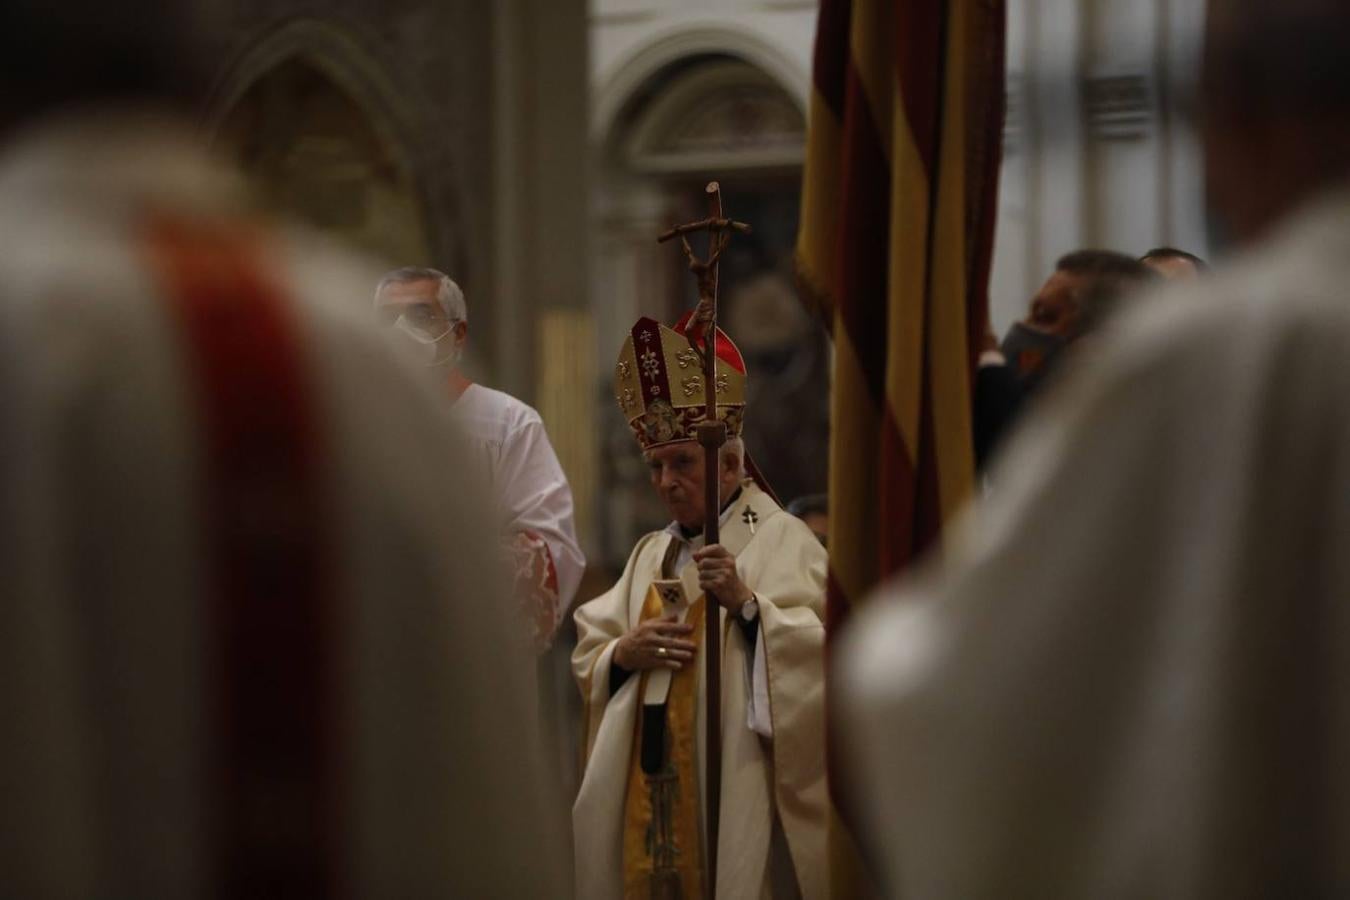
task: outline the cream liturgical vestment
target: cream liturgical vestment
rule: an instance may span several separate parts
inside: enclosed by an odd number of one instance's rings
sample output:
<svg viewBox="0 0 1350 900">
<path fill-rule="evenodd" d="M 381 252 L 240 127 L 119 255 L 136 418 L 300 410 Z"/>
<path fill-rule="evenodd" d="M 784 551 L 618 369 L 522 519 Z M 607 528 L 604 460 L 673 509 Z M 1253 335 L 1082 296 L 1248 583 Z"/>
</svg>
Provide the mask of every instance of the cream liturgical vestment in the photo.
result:
<svg viewBox="0 0 1350 900">
<path fill-rule="evenodd" d="M 829 878 L 826 857 L 827 801 L 824 769 L 823 672 L 825 551 L 809 529 L 748 480 L 723 514 L 722 543 L 737 559 L 738 574 L 758 599 L 757 641 L 767 667 L 760 680 L 768 695 L 771 729 L 752 728 L 755 649 L 723 610 L 722 717 L 724 748 L 717 889 L 719 898 L 771 897 L 772 865 L 791 865 L 804 898 L 826 897 Z M 629 677 L 612 693 L 611 669 L 616 641 L 652 613 L 651 588 L 676 537 L 663 530 L 645 536 L 636 547 L 618 583 L 609 592 L 581 606 L 575 615 L 580 639 L 572 661 L 585 698 L 585 776 L 574 808 L 577 896 L 597 900 L 652 896 L 645 872 L 635 877 L 649 848 L 648 822 L 634 815 L 647 801 L 645 785 L 633 780 L 643 706 L 668 701 L 673 755 L 692 754 L 691 781 L 703 778 L 703 655 L 673 679 L 669 671 Z M 703 824 L 698 783 L 680 783 L 673 805 L 657 815 L 652 834 L 674 833 L 673 866 L 682 870 L 680 897 L 698 897 L 698 835 Z M 689 599 L 699 598 L 697 567 L 690 561 L 677 572 Z M 680 731 L 678 699 L 688 689 L 694 721 Z M 704 605 L 700 598 L 689 615 L 701 621 Z M 774 839 L 776 817 L 786 841 Z"/>
<path fill-rule="evenodd" d="M 110 113 L 45 125 L 0 153 L 0 574 L 0 893 L 4 897 L 547 897 L 558 880 L 528 708 L 530 663 L 492 564 L 497 551 L 476 488 L 461 476 L 467 454 L 446 415 L 444 397 L 375 332 L 365 292 L 375 275 L 311 236 L 258 223 L 243 213 L 238 180 L 205 161 L 190 133 L 154 116 Z"/>
<path fill-rule="evenodd" d="M 862 828 L 895 896 L 906 898 L 1186 898 L 1343 897 L 1350 893 L 1350 322 L 1350 199 L 1347 192 L 1312 210 L 1223 275 L 1160 296 L 1101 336 L 1093 360 L 1082 359 L 1008 448 L 989 504 L 954 533 L 944 565 L 862 610 L 839 645 L 843 732 Z"/>
</svg>

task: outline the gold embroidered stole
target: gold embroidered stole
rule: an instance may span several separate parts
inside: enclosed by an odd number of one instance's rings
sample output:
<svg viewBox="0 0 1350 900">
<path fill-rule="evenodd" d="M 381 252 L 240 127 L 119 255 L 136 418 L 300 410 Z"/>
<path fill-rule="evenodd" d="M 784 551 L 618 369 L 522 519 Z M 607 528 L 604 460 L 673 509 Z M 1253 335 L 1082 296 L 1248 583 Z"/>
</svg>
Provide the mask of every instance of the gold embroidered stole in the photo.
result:
<svg viewBox="0 0 1350 900">
<path fill-rule="evenodd" d="M 666 702 L 664 765 L 662 771 L 651 777 L 642 770 L 643 708 L 638 706 L 627 780 L 623 845 L 624 900 L 697 900 L 703 896 L 704 872 L 697 737 L 697 721 L 704 624 L 709 604 L 705 594 L 697 596 L 684 621 L 694 627 L 689 639 L 698 646 L 693 662 L 672 675 Z M 722 531 L 722 545 L 735 557 L 750 543 L 761 520 L 778 511 L 775 505 L 747 481 L 742 495 L 732 506 Z M 662 616 L 664 606 L 654 585 L 645 594 L 640 621 Z M 670 540 L 661 567 L 661 578 L 670 578 L 680 549 L 679 541 Z M 691 597 L 698 581 L 693 564 L 685 566 L 682 581 Z M 645 698 L 650 672 L 642 672 L 637 690 L 638 704 Z M 714 614 L 720 613 L 720 607 L 713 603 Z M 728 627 L 722 629 L 724 643 Z"/>
<path fill-rule="evenodd" d="M 694 661 L 673 674 L 666 705 L 666 743 L 663 768 L 653 776 L 642 770 L 643 714 L 639 707 L 626 794 L 623 858 L 624 868 L 624 897 L 628 900 L 693 900 L 702 896 L 703 882 L 698 780 L 696 764 L 696 731 L 700 654 L 696 653 Z M 685 622 L 694 628 L 690 639 L 701 647 L 706 598 L 701 595 L 691 606 Z M 663 606 L 655 586 L 649 588 L 640 619 L 645 620 L 662 616 Z M 639 704 L 643 698 L 649 672 L 643 672 L 638 689 Z"/>
</svg>

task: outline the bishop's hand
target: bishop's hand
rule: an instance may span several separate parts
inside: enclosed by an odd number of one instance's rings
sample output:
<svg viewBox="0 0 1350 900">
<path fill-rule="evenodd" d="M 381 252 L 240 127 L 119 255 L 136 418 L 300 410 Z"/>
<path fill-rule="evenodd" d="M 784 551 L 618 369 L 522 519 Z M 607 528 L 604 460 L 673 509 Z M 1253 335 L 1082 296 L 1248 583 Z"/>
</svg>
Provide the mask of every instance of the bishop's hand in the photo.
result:
<svg viewBox="0 0 1350 900">
<path fill-rule="evenodd" d="M 630 672 L 664 668 L 678 670 L 693 659 L 697 648 L 694 643 L 682 638 L 693 633 L 693 626 L 676 621 L 673 617 L 661 617 L 644 621 L 619 639 L 613 654 L 613 662 L 621 668 Z"/>
<path fill-rule="evenodd" d="M 693 557 L 698 569 L 700 589 L 716 597 L 718 603 L 732 613 L 738 613 L 743 605 L 753 599 L 754 595 L 739 577 L 734 556 L 721 545 L 714 544 L 694 552 Z"/>
</svg>

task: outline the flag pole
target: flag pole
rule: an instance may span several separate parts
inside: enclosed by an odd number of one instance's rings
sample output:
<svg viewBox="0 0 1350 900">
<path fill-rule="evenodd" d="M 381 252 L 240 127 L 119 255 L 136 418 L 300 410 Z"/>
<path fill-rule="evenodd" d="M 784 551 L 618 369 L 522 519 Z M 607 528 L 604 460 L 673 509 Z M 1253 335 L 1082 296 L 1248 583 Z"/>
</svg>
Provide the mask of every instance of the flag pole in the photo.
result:
<svg viewBox="0 0 1350 900">
<path fill-rule="evenodd" d="M 678 236 L 699 286 L 699 303 L 686 331 L 692 349 L 701 356 L 706 412 L 696 431 L 705 456 L 705 496 L 704 547 L 719 543 L 721 505 L 719 467 L 721 452 L 727 441 L 727 426 L 717 417 L 716 384 L 716 345 L 720 257 L 735 230 L 747 234 L 750 226 L 724 218 L 720 186 L 715 180 L 707 185 L 710 218 L 676 227 L 658 238 L 661 243 Z M 721 722 L 721 617 L 716 598 L 709 595 L 704 618 L 705 706 L 705 852 L 704 897 L 715 900 L 720 822 L 722 741 Z M 686 236 L 695 231 L 710 232 L 710 247 L 708 260 L 696 258 Z M 698 348 L 698 334 L 703 336 L 703 349 Z"/>
</svg>

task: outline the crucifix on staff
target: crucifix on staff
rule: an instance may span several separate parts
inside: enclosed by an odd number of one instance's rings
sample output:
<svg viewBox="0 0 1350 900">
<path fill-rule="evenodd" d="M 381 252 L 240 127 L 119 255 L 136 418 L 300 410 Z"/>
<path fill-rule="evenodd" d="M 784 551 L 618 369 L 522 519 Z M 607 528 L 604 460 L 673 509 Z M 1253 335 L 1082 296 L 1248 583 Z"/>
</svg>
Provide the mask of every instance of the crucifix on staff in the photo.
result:
<svg viewBox="0 0 1350 900">
<path fill-rule="evenodd" d="M 658 240 L 663 243 L 678 236 L 698 286 L 698 304 L 686 332 L 691 348 L 701 359 L 705 397 L 705 418 L 697 427 L 697 441 L 704 448 L 705 488 L 704 547 L 716 545 L 720 539 L 719 461 L 721 451 L 727 440 L 727 427 L 717 416 L 716 342 L 720 259 L 734 232 L 750 233 L 750 226 L 724 217 L 719 183 L 711 181 L 706 188 L 710 205 L 709 218 L 678 226 L 663 234 Z M 705 766 L 705 835 L 707 870 L 705 897 L 715 897 L 720 813 L 722 743 L 721 727 L 721 638 L 719 616 L 705 615 L 704 648 L 706 697 Z M 688 235 L 705 230 L 710 235 L 708 259 L 699 259 L 690 243 Z M 704 349 L 699 348 L 699 336 L 703 337 Z"/>
</svg>

